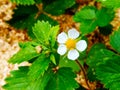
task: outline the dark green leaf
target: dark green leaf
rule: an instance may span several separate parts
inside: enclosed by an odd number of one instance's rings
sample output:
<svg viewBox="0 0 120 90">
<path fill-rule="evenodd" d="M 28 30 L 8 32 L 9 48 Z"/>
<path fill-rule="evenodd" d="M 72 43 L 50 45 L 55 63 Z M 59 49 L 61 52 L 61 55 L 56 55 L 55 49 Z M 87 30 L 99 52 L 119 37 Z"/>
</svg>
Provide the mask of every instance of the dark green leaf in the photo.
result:
<svg viewBox="0 0 120 90">
<path fill-rule="evenodd" d="M 75 80 L 76 75 L 74 74 L 70 68 L 60 68 L 50 80 L 49 79 L 48 85 L 47 85 L 45 90 L 75 90 L 75 88 L 78 88 L 78 85 L 76 81 Z"/>
<path fill-rule="evenodd" d="M 19 52 L 14 55 L 12 55 L 14 56 L 10 58 L 9 62 L 14 64 L 15 63 L 22 63 L 20 62 L 31 60 L 31 59 L 36 57 L 39 56 L 39 53 L 37 53 L 36 49 L 34 49 L 36 48 L 30 45 L 26 46 L 28 47 L 22 48 L 21 48 Z"/>
<path fill-rule="evenodd" d="M 50 3 L 46 4 L 44 8 L 45 11 L 51 14 L 55 15 L 59 15 L 64 13 L 66 9 L 67 9 L 74 5 L 75 4 L 75 0 L 56 0 L 52 1 L 50 0 Z M 47 2 L 49 2 L 48 0 Z"/>
<path fill-rule="evenodd" d="M 43 76 L 44 72 L 48 69 L 50 61 L 47 57 L 46 59 L 46 56 L 43 54 L 42 54 L 37 58 L 38 59 L 34 61 L 30 67 L 30 71 L 28 73 L 30 80 L 34 81 L 35 80 L 40 76 Z"/>
<path fill-rule="evenodd" d="M 105 87 L 110 89 L 111 90 L 120 90 L 120 68 L 119 70 L 120 66 L 120 57 L 115 57 L 117 58 L 112 59 L 114 58 L 111 58 L 104 63 L 99 65 L 100 66 L 96 67 L 96 71 L 97 77 L 100 81 L 101 79 L 101 81 L 105 86 Z"/>
<path fill-rule="evenodd" d="M 118 30 L 113 33 L 110 37 L 110 43 L 113 48 L 120 53 L 120 27 Z"/>
</svg>

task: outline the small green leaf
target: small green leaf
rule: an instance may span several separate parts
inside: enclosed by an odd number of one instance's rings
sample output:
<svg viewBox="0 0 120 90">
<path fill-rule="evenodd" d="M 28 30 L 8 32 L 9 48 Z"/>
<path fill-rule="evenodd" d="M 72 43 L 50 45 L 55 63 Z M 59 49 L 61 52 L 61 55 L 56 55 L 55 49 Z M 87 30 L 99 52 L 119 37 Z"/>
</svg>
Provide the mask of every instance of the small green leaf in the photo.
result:
<svg viewBox="0 0 120 90">
<path fill-rule="evenodd" d="M 74 20 L 77 22 L 82 22 L 84 20 L 91 20 L 96 19 L 96 17 L 95 10 L 90 8 L 83 8 L 83 9 L 76 13 L 74 17 Z"/>
<path fill-rule="evenodd" d="M 30 71 L 29 69 L 28 75 L 30 79 L 31 80 L 33 81 L 36 80 L 39 76 L 43 76 L 44 72 L 48 69 L 50 61 L 47 57 L 46 59 L 46 56 L 43 54 L 41 54 L 32 64 L 30 67 Z"/>
<path fill-rule="evenodd" d="M 51 26 L 48 22 L 40 21 L 42 22 L 38 21 L 37 24 L 36 22 L 33 28 L 33 32 L 36 37 L 39 41 L 40 42 L 43 44 L 45 43 L 46 44 L 45 42 L 47 42 L 49 38 L 48 36 L 50 28 L 51 28 Z"/>
<path fill-rule="evenodd" d="M 76 75 L 74 74 L 70 68 L 60 68 L 51 78 L 48 83 L 45 89 L 46 90 L 74 90 L 79 87 L 78 86 L 78 85 L 76 81 L 75 80 Z"/>
<path fill-rule="evenodd" d="M 80 32 L 81 31 L 83 35 L 85 35 L 92 32 L 93 31 L 94 31 L 97 25 L 95 21 L 95 20 L 90 21 L 92 20 L 90 20 L 88 21 L 81 22 L 80 28 Z"/>
<path fill-rule="evenodd" d="M 53 1 L 49 1 L 51 2 L 49 3 L 48 3 L 45 5 L 44 6 L 44 11 L 45 11 L 51 14 L 55 15 L 59 15 L 64 13 L 66 9 L 70 8 L 71 7 L 75 4 L 75 0 L 68 0 L 70 1 L 66 0 L 55 0 Z M 50 2 L 48 1 L 45 2 Z"/>
<path fill-rule="evenodd" d="M 50 60 L 56 65 L 56 62 L 54 54 L 51 54 L 50 56 Z"/>
<path fill-rule="evenodd" d="M 101 79 L 101 81 L 105 86 L 105 87 L 110 89 L 111 90 L 120 90 L 120 68 L 119 70 L 120 66 L 120 57 L 115 57 L 117 58 L 111 58 L 104 63 L 99 65 L 99 66 L 96 67 L 96 71 L 97 77 L 100 81 Z"/>
<path fill-rule="evenodd" d="M 26 5 L 32 5 L 36 2 L 33 0 L 12 0 L 10 1 L 17 4 Z"/>
<path fill-rule="evenodd" d="M 40 53 L 37 53 L 36 49 L 34 49 L 36 48 L 30 45 L 27 46 L 27 47 L 19 49 L 21 50 L 17 52 L 19 53 L 17 53 L 10 58 L 9 62 L 14 64 L 17 63 L 21 63 L 21 62 L 30 60 L 40 55 L 38 54 Z"/>
<path fill-rule="evenodd" d="M 118 30 L 113 33 L 110 37 L 110 43 L 113 48 L 120 53 L 120 27 Z"/>
</svg>

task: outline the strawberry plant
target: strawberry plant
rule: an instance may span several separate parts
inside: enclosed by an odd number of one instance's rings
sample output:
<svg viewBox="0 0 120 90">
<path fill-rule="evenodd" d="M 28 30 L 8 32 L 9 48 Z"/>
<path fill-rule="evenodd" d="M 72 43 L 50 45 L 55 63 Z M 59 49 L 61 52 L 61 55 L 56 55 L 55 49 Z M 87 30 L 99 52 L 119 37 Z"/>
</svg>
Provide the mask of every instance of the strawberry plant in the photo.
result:
<svg viewBox="0 0 120 90">
<path fill-rule="evenodd" d="M 119 63 L 120 57 L 120 27 L 118 30 L 114 30 L 111 23 L 115 17 L 115 12 L 120 6 L 119 0 L 95 0 L 91 1 L 100 5 L 92 5 L 88 4 L 81 6 L 83 5 L 79 2 L 83 2 L 80 0 L 11 0 L 11 2 L 16 4 L 16 8 L 15 8 L 13 17 L 8 23 L 14 27 L 18 29 L 27 30 L 29 36 L 31 40 L 27 42 L 20 42 L 19 45 L 21 49 L 16 54 L 12 56 L 8 62 L 14 64 L 18 63 L 19 64 L 25 61 L 31 64 L 28 66 L 22 66 L 17 70 L 11 71 L 11 75 L 5 79 L 6 83 L 3 87 L 6 90 L 108 90 L 106 89 L 115 90 L 120 90 L 120 61 Z M 110 47 L 106 46 L 104 43 L 100 42 L 96 43 L 89 47 L 89 39 L 88 35 L 95 32 L 97 30 L 99 34 L 104 36 L 108 36 L 109 38 Z M 68 15 L 68 14 L 72 16 L 74 22 L 80 24 L 77 28 L 75 26 L 69 27 L 68 25 L 67 30 L 61 30 L 61 24 L 58 19 L 54 18 L 64 15 Z"/>
</svg>

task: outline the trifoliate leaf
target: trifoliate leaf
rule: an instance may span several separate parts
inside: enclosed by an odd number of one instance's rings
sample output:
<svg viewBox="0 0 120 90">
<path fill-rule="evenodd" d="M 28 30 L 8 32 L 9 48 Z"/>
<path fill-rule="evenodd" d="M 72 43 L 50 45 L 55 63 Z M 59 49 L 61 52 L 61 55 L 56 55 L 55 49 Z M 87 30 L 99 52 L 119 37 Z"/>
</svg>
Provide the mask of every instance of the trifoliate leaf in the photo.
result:
<svg viewBox="0 0 120 90">
<path fill-rule="evenodd" d="M 67 9 L 74 5 L 75 4 L 75 0 L 56 0 L 52 1 L 50 0 L 51 2 L 50 3 L 46 3 L 44 6 L 44 11 L 45 11 L 51 14 L 55 15 L 59 15 L 64 13 L 66 9 Z M 48 0 L 47 2 L 49 2 Z"/>
<path fill-rule="evenodd" d="M 37 53 L 36 49 L 34 49 L 36 48 L 30 45 L 27 46 L 27 47 L 19 49 L 21 50 L 17 52 L 19 53 L 14 54 L 10 59 L 9 62 L 14 64 L 17 63 L 21 63 L 21 62 L 30 60 L 40 55 L 38 54 L 40 53 Z"/>
<path fill-rule="evenodd" d="M 74 17 L 74 20 L 77 22 L 81 22 L 85 20 L 91 20 L 96 19 L 96 17 L 95 10 L 90 8 L 83 8 L 83 9 L 76 13 Z"/>
<path fill-rule="evenodd" d="M 115 57 L 117 58 L 109 58 L 109 60 L 108 60 L 104 63 L 99 65 L 99 66 L 96 67 L 96 74 L 98 79 L 102 81 L 101 82 L 105 85 L 105 87 L 110 89 L 111 90 L 120 90 L 120 68 L 119 70 L 120 66 L 120 57 Z"/>
<path fill-rule="evenodd" d="M 36 22 L 33 28 L 33 32 L 36 37 L 41 44 L 42 42 L 42 44 L 46 42 L 46 40 L 47 42 L 49 37 L 48 36 L 51 26 L 48 22 L 40 21 L 42 22 L 38 21 L 37 24 Z"/>
<path fill-rule="evenodd" d="M 30 71 L 28 73 L 30 80 L 34 81 L 35 80 L 40 76 L 43 76 L 44 72 L 48 69 L 50 61 L 47 57 L 46 59 L 46 56 L 43 54 L 41 54 L 32 64 L 30 67 Z"/>
<path fill-rule="evenodd" d="M 96 20 L 91 20 L 87 21 L 81 22 L 80 27 L 80 31 L 81 31 L 83 35 L 87 34 L 95 30 L 95 29 L 97 25 L 95 21 Z"/>
<path fill-rule="evenodd" d="M 105 6 L 109 8 L 119 8 L 120 6 L 120 1 L 118 0 L 97 0 L 95 1 L 101 2 L 103 6 Z"/>
<path fill-rule="evenodd" d="M 11 0 L 11 2 L 22 5 L 31 5 L 35 4 L 35 1 L 33 0 Z"/>
<path fill-rule="evenodd" d="M 28 67 L 19 67 L 19 70 L 16 70 L 11 72 L 11 76 L 5 79 L 6 83 L 3 87 L 5 90 L 26 90 L 26 88 L 28 85 L 29 79 L 28 81 L 27 75 L 28 71 Z"/>
<path fill-rule="evenodd" d="M 113 48 L 120 53 L 120 27 L 118 30 L 113 33 L 110 37 L 110 43 Z"/>
<path fill-rule="evenodd" d="M 45 89 L 46 90 L 74 90 L 79 87 L 78 86 L 78 85 L 76 81 L 75 80 L 76 75 L 74 74 L 70 68 L 60 68 L 51 78 L 48 83 Z"/>
<path fill-rule="evenodd" d="M 96 12 L 97 20 L 97 22 L 98 26 L 103 27 L 107 25 L 113 20 L 114 16 L 114 12 L 112 11 L 110 10 L 112 9 L 103 8 L 99 10 Z"/>
</svg>

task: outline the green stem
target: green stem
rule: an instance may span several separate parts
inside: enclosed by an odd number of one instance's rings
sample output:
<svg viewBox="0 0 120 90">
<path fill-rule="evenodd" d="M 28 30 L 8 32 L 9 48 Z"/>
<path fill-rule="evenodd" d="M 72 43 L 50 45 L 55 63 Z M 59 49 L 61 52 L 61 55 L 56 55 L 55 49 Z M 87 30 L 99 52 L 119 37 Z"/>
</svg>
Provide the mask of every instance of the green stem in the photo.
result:
<svg viewBox="0 0 120 90">
<path fill-rule="evenodd" d="M 79 66 L 83 74 L 86 84 L 89 89 L 90 90 L 91 90 L 91 87 L 90 87 L 88 82 L 87 81 L 86 73 L 85 70 L 80 63 L 79 60 L 75 60 L 76 62 Z"/>
</svg>

